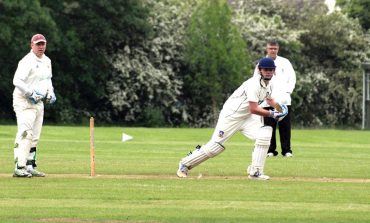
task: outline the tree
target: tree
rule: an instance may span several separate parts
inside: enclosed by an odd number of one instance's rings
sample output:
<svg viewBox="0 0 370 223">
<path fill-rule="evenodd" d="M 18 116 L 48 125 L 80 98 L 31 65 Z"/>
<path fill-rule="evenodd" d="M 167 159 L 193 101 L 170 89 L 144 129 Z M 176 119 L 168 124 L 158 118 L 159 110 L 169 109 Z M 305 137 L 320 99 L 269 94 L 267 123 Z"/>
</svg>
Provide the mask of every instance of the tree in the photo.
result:
<svg viewBox="0 0 370 223">
<path fill-rule="evenodd" d="M 252 0 L 250 1 L 232 1 L 235 9 L 234 21 L 241 29 L 242 34 L 250 47 L 254 60 L 263 55 L 264 45 L 267 38 L 273 38 L 279 40 L 281 48 L 279 54 L 290 59 L 296 71 L 297 77 L 297 84 L 293 94 L 294 116 L 293 123 L 305 126 L 354 126 L 360 122 L 361 106 L 361 74 L 360 63 L 368 58 L 369 52 L 367 45 L 369 45 L 369 36 L 365 35 L 356 21 L 347 17 L 340 12 L 327 14 L 327 8 L 323 1 L 310 1 L 306 0 L 292 1 L 276 0 L 278 1 Z M 319 111 L 316 106 L 320 106 Z"/>
<path fill-rule="evenodd" d="M 237 30 L 236 26 L 231 23 L 231 10 L 225 1 L 221 0 L 203 1 L 192 16 L 191 22 L 186 34 L 185 53 L 184 60 L 188 70 L 184 74 L 183 79 L 184 85 L 182 90 L 186 108 L 190 115 L 191 123 L 196 126 L 207 126 L 215 121 L 220 108 L 225 99 L 240 85 L 250 72 L 250 68 L 251 63 L 246 50 L 246 46 Z"/>
<path fill-rule="evenodd" d="M 342 9 L 344 13 L 348 13 L 349 16 L 353 18 L 357 18 L 359 21 L 361 25 L 365 30 L 369 30 L 370 26 L 370 0 L 336 0 L 336 5 L 340 6 Z"/>
<path fill-rule="evenodd" d="M 187 113 L 180 102 L 180 98 L 182 83 L 179 75 L 182 66 L 182 53 L 184 46 L 184 35 L 188 20 L 196 4 L 194 0 L 184 2 L 180 0 L 144 0 L 144 6 L 150 10 L 148 20 L 153 29 L 152 35 L 138 43 L 132 43 L 128 44 L 116 54 L 112 57 L 111 62 L 115 69 L 111 80 L 107 82 L 110 103 L 112 104 L 112 112 L 116 118 L 128 123 L 150 126 L 178 125 L 187 119 Z"/>
<path fill-rule="evenodd" d="M 245 41 L 246 41 L 253 60 L 256 61 L 265 54 L 265 47 L 267 40 L 273 39 L 278 40 L 280 47 L 279 54 L 289 56 L 289 58 L 294 64 L 299 58 L 302 45 L 299 40 L 300 35 L 305 32 L 303 25 L 318 15 L 325 15 L 328 10 L 323 0 L 319 1 L 298 0 L 294 1 L 280 0 L 250 0 L 246 1 L 228 0 L 234 9 L 233 23 L 237 25 Z"/>
<path fill-rule="evenodd" d="M 16 70 L 18 61 L 30 51 L 30 41 L 33 34 L 38 33 L 43 33 L 51 44 L 48 45 L 47 52 L 48 55 L 53 53 L 58 46 L 57 29 L 56 23 L 50 15 L 47 9 L 41 6 L 38 0 L 21 1 L 3 0 L 0 3 L 0 25 L 1 29 L 0 42 L 0 71 L 1 75 L 0 90 L 0 114 L 1 120 L 11 120 L 15 118 L 12 106 L 12 92 L 14 88 L 12 82 L 14 74 Z"/>
<path fill-rule="evenodd" d="M 306 24 L 307 32 L 303 33 L 300 38 L 305 47 L 301 50 L 305 63 L 298 66 L 298 69 L 302 71 L 306 77 L 300 78 L 313 90 L 304 94 L 300 90 L 307 86 L 299 86 L 296 92 L 301 97 L 307 97 L 312 98 L 312 103 L 306 103 L 301 100 L 298 104 L 297 115 L 302 117 L 306 116 L 304 122 L 308 124 L 313 123 L 329 126 L 353 126 L 361 121 L 362 70 L 360 66 L 369 54 L 369 50 L 366 50 L 369 42 L 369 38 L 365 36 L 359 23 L 355 20 L 347 17 L 339 12 L 324 16 L 318 16 L 314 19 Z M 321 109 L 315 111 L 315 114 L 311 114 L 312 119 L 308 119 L 306 115 L 314 110 L 314 107 L 319 104 Z"/>
<path fill-rule="evenodd" d="M 101 0 L 91 1 L 87 0 L 71 1 L 53 1 L 41 0 L 42 4 L 50 9 L 53 19 L 57 22 L 60 32 L 61 45 L 56 54 L 52 55 L 55 62 L 54 71 L 56 93 L 62 96 L 57 98 L 62 106 L 59 111 L 58 115 L 61 122 L 80 122 L 88 116 L 93 115 L 108 122 L 112 121 L 111 107 L 109 102 L 106 82 L 111 78 L 114 68 L 110 62 L 110 58 L 114 55 L 127 44 L 134 45 L 149 35 L 151 31 L 151 27 L 147 21 L 148 10 L 144 8 L 141 1 L 131 0 Z"/>
</svg>

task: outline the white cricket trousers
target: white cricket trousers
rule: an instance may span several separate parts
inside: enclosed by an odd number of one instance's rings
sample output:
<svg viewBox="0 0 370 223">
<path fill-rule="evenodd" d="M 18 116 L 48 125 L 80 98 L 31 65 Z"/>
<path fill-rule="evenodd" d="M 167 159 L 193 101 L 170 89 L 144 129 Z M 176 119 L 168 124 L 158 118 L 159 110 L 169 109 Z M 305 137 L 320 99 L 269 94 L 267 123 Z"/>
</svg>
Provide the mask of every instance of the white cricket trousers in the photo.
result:
<svg viewBox="0 0 370 223">
<path fill-rule="evenodd" d="M 16 114 L 17 124 L 17 133 L 15 139 L 15 145 L 20 145 L 19 148 L 14 150 L 14 158 L 17 159 L 20 166 L 25 166 L 29 152 L 31 147 L 37 147 L 41 133 L 43 123 L 44 109 L 43 101 L 36 104 L 33 104 L 24 97 L 17 94 L 13 93 L 13 107 Z M 24 147 L 25 143 L 21 141 L 24 140 L 26 134 L 29 138 L 32 142 Z"/>
<path fill-rule="evenodd" d="M 241 132 L 242 134 L 250 139 L 255 141 L 254 148 L 252 154 L 252 160 L 251 164 L 248 168 L 248 174 L 255 175 L 256 173 L 263 174 L 268 148 L 269 148 L 272 131 L 271 127 L 262 127 L 264 126 L 262 117 L 254 114 L 242 115 L 228 115 L 225 111 L 221 111 L 219 119 L 212 137 L 210 141 L 206 145 L 206 146 L 215 142 L 222 145 L 229 139 L 237 132 Z"/>
<path fill-rule="evenodd" d="M 223 145 L 225 142 L 237 132 L 241 132 L 243 135 L 252 140 L 256 140 L 256 138 L 260 128 L 264 125 L 262 121 L 261 116 L 250 114 L 246 116 L 239 117 L 225 114 L 227 112 L 221 111 L 215 130 L 210 141 L 219 143 Z"/>
</svg>

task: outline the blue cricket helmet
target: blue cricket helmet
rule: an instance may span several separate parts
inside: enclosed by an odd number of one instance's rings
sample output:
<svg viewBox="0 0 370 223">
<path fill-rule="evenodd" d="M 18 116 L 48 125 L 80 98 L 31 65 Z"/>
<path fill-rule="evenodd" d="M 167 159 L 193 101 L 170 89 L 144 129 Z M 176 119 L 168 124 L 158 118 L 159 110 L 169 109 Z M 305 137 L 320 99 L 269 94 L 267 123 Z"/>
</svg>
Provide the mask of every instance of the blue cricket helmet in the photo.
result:
<svg viewBox="0 0 370 223">
<path fill-rule="evenodd" d="M 273 59 L 272 59 L 268 57 L 265 57 L 263 58 L 259 61 L 258 66 L 260 68 L 271 68 L 275 69 L 276 67 Z"/>
</svg>

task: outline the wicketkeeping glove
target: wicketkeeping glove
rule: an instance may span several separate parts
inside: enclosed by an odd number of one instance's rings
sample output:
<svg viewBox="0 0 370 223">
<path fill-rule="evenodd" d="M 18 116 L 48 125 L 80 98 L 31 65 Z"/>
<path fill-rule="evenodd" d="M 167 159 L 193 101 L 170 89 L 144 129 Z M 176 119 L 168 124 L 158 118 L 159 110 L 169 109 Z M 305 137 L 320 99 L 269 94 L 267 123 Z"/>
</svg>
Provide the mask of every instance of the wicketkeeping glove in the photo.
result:
<svg viewBox="0 0 370 223">
<path fill-rule="evenodd" d="M 45 96 L 42 94 L 34 90 L 33 90 L 31 95 L 27 97 L 29 98 L 28 99 L 32 102 L 30 103 L 36 104 L 42 100 Z"/>
<path fill-rule="evenodd" d="M 48 104 L 52 104 L 55 103 L 56 99 L 55 93 L 53 92 L 47 94 L 45 102 Z"/>
</svg>

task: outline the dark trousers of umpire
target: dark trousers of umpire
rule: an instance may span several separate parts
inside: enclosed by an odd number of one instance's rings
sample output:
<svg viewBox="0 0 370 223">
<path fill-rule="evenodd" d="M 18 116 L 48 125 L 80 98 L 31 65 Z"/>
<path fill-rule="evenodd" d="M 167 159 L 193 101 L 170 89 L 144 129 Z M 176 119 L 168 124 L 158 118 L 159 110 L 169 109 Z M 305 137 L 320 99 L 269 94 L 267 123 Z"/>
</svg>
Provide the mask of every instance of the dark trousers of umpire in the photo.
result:
<svg viewBox="0 0 370 223">
<path fill-rule="evenodd" d="M 278 125 L 279 130 L 281 147 L 282 149 L 282 155 L 284 155 L 289 152 L 290 153 L 292 153 L 291 146 L 291 107 L 289 104 L 288 109 L 288 114 L 279 122 L 278 122 L 273 118 L 268 117 L 264 117 L 264 125 L 273 127 L 273 131 L 271 139 L 271 143 L 269 148 L 268 153 L 273 153 L 275 157 L 278 153 L 276 150 L 277 145 L 276 144 L 276 129 Z M 273 110 L 273 108 L 271 107 L 267 107 L 266 110 Z"/>
</svg>

